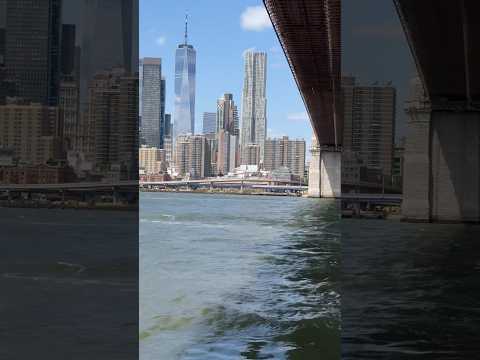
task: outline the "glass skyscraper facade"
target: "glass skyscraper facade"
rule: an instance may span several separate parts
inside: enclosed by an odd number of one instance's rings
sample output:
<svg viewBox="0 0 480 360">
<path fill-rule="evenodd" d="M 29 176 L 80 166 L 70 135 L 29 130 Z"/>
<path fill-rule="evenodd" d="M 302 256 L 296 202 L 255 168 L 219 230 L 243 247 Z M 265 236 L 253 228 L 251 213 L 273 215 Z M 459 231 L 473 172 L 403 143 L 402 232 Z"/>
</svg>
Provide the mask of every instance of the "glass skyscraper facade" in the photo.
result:
<svg viewBox="0 0 480 360">
<path fill-rule="evenodd" d="M 185 28 L 185 40 L 183 44 L 180 44 L 176 50 L 175 61 L 175 86 L 174 125 L 173 129 L 175 138 L 180 135 L 189 134 L 194 134 L 194 128 L 195 88 L 196 60 L 196 52 L 192 45 L 187 44 L 187 28 Z"/>
<path fill-rule="evenodd" d="M 75 19 L 81 23 L 88 24 L 88 26 L 79 26 L 79 45 L 81 49 L 80 72 L 80 100 L 83 105 L 88 101 L 88 82 L 97 72 L 116 67 L 124 68 L 129 73 L 135 74 L 138 67 L 138 36 L 132 33 L 131 28 L 138 29 L 138 19 L 132 14 L 138 14 L 139 8 L 138 1 L 128 0 L 90 0 L 86 1 L 70 0 L 63 0 L 63 6 L 68 5 L 68 18 Z"/>
<path fill-rule="evenodd" d="M 29 1 L 8 1 L 2 4 L 2 11 L 5 11 L 6 18 L 5 39 L 5 63 L 8 67 L 10 75 L 14 79 L 15 95 L 29 101 L 55 106 L 58 102 L 58 92 L 60 76 L 61 24 L 61 0 Z"/>
<path fill-rule="evenodd" d="M 165 89 L 162 85 L 161 70 L 161 59 L 157 58 L 144 58 L 142 62 L 143 75 L 142 78 L 142 126 L 141 130 L 145 145 L 156 147 L 162 147 L 163 124 L 164 106 L 162 106 L 162 100 L 165 101 L 161 91 Z"/>
<path fill-rule="evenodd" d="M 213 112 L 204 112 L 203 115 L 203 134 L 214 134 L 216 131 L 216 120 L 217 114 Z"/>
<path fill-rule="evenodd" d="M 241 146 L 242 152 L 246 149 L 249 144 L 257 144 L 260 148 L 260 159 L 263 159 L 264 145 L 266 134 L 266 62 L 267 56 L 265 52 L 258 52 L 248 51 L 245 55 L 244 80 L 242 104 L 242 119 Z M 245 163 L 245 156 L 242 156 L 242 163 Z"/>
<path fill-rule="evenodd" d="M 164 139 L 166 135 L 165 109 L 166 99 L 166 81 L 164 77 L 162 75 L 160 86 L 161 84 L 160 91 L 160 121 L 159 130 L 160 138 L 159 142 L 160 148 L 164 148 Z"/>
</svg>

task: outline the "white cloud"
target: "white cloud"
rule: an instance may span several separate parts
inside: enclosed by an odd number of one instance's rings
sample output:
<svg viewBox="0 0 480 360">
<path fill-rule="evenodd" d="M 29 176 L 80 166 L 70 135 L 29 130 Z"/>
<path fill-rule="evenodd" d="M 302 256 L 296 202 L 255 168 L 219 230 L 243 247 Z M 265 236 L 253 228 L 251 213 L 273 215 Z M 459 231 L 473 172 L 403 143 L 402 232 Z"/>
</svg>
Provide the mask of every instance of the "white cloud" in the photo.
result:
<svg viewBox="0 0 480 360">
<path fill-rule="evenodd" d="M 166 36 L 162 36 L 164 35 L 157 37 L 155 40 L 156 44 L 160 46 L 164 45 L 166 42 Z"/>
<path fill-rule="evenodd" d="M 251 31 L 260 31 L 272 27 L 271 22 L 264 6 L 254 6 L 250 7 L 247 7 L 241 15 L 241 26 L 244 30 Z"/>
<path fill-rule="evenodd" d="M 287 114 L 287 119 L 290 121 L 297 122 L 301 122 L 308 121 L 309 119 L 307 112 L 298 112 L 294 113 L 291 113 Z"/>
</svg>

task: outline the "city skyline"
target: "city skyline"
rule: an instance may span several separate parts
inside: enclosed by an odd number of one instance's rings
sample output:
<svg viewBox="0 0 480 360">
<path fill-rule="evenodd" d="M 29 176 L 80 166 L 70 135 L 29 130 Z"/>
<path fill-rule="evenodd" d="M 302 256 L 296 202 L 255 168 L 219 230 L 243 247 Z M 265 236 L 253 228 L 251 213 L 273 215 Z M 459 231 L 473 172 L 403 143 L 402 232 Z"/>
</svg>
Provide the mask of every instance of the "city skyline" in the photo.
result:
<svg viewBox="0 0 480 360">
<path fill-rule="evenodd" d="M 264 51 L 269 59 L 267 73 L 277 72 L 286 81 L 280 81 L 277 77 L 267 85 L 267 99 L 271 89 L 285 88 L 284 94 L 274 91 L 273 97 L 280 100 L 284 103 L 293 103 L 288 113 L 281 114 L 273 109 L 272 121 L 272 125 L 287 125 L 266 129 L 267 136 L 276 137 L 287 135 L 297 138 L 309 139 L 311 135 L 311 130 L 304 106 L 275 35 L 269 24 L 265 23 L 266 13 L 258 12 L 258 7 L 262 4 L 258 2 L 248 2 L 238 7 L 239 12 L 235 22 L 230 23 L 229 28 L 234 28 L 237 33 L 232 38 L 238 35 L 242 37 L 243 46 L 233 43 L 226 43 L 218 44 L 218 49 L 225 48 L 223 58 L 218 56 L 218 52 L 212 50 L 213 44 L 205 44 L 206 38 L 201 38 L 198 30 L 199 22 L 204 20 L 198 16 L 198 12 L 192 10 L 192 6 L 187 6 L 181 10 L 173 9 L 172 18 L 166 19 L 165 31 L 155 30 L 155 23 L 149 24 L 148 18 L 141 23 L 141 34 L 140 41 L 144 46 L 141 51 L 141 56 L 157 56 L 162 57 L 163 69 L 167 82 L 167 89 L 173 89 L 168 84 L 174 81 L 174 62 L 175 46 L 182 41 L 184 31 L 183 26 L 184 9 L 188 7 L 189 19 L 189 41 L 197 51 L 197 57 L 195 123 L 195 133 L 200 133 L 202 128 L 203 113 L 215 111 L 216 101 L 226 93 L 231 93 L 238 106 L 239 127 L 241 127 L 241 107 L 244 71 L 244 53 L 249 50 Z M 141 13 L 142 19 L 151 15 L 156 5 L 151 2 L 145 0 L 141 5 Z M 242 23 L 242 14 L 250 10 L 260 21 L 260 25 Z M 166 111 L 171 111 L 174 106 L 174 94 L 171 90 L 167 90 Z M 148 37 L 153 42 L 148 45 L 145 43 Z M 173 13 L 177 13 L 178 17 L 173 21 Z M 206 27 L 202 26 L 202 33 L 205 34 Z M 221 70 L 217 73 L 210 66 Z M 212 65 L 205 68 L 206 61 Z M 209 31 L 217 31 L 210 26 Z M 230 71 L 224 71 L 227 65 Z M 176 29 L 171 31 L 166 29 Z"/>
<path fill-rule="evenodd" d="M 89 1 L 78 2 L 55 0 L 39 1 L 1 1 L 0 6 L 0 62 L 0 122 L 5 133 L 0 141 L 0 145 L 4 158 L 0 176 L 3 183 L 48 183 L 138 179 L 137 153 L 138 139 L 138 79 L 137 16 L 138 2 L 132 0 L 106 1 L 97 4 Z"/>
<path fill-rule="evenodd" d="M 176 47 L 183 39 L 183 19 L 187 8 L 189 15 L 189 40 L 197 51 L 197 88 L 195 114 L 196 121 L 195 128 L 198 134 L 202 128 L 202 114 L 215 110 L 215 101 L 226 92 L 232 93 L 240 105 L 243 83 L 243 55 L 246 50 L 266 51 L 269 60 L 266 71 L 269 75 L 267 90 L 267 110 L 269 121 L 266 137 L 279 137 L 286 135 L 297 138 L 305 138 L 309 146 L 312 132 L 307 113 L 277 38 L 263 9 L 263 2 L 251 0 L 229 5 L 228 16 L 218 16 L 222 11 L 216 0 L 207 0 L 208 6 L 188 0 L 181 0 L 173 6 L 162 5 L 161 10 L 155 1 L 143 0 L 140 9 L 142 21 L 140 25 L 140 56 L 157 56 L 163 58 L 167 87 L 166 112 L 173 112 L 174 55 Z M 408 95 L 408 82 L 414 75 L 413 62 L 392 4 L 375 4 L 379 14 L 365 14 L 366 10 L 354 2 L 345 1 L 342 11 L 347 21 L 343 22 L 342 35 L 345 50 L 342 67 L 343 74 L 354 74 L 363 84 L 392 81 L 397 90 L 397 119 L 396 140 L 405 134 L 405 118 L 403 104 Z M 168 14 L 162 18 L 162 26 L 158 26 L 158 14 Z M 211 17 L 216 19 L 215 26 L 210 22 Z M 363 17 L 355 16 L 360 11 Z"/>
</svg>

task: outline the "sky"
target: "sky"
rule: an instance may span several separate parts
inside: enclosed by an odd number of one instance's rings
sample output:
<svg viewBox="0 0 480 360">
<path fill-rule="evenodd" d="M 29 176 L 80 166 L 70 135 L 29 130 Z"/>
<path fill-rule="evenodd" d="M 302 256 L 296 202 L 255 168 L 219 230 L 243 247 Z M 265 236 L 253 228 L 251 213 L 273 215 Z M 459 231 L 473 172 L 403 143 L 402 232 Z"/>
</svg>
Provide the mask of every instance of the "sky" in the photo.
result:
<svg viewBox="0 0 480 360">
<path fill-rule="evenodd" d="M 197 54 L 195 132 L 200 133 L 202 129 L 202 113 L 216 111 L 216 100 L 226 92 L 232 93 L 239 110 L 241 110 L 241 94 L 243 83 L 243 54 L 248 48 L 267 52 L 267 136 L 276 137 L 287 135 L 293 138 L 303 138 L 310 144 L 312 131 L 304 105 L 278 40 L 264 9 L 262 1 L 254 0 L 140 0 L 140 36 L 139 47 L 140 57 L 160 57 L 162 61 L 162 73 L 167 83 L 166 112 L 173 113 L 174 59 L 176 46 L 183 42 L 185 12 L 189 14 L 189 43 L 195 47 Z M 369 84 L 378 81 L 391 81 L 397 89 L 397 138 L 405 134 L 403 104 L 407 96 L 409 79 L 415 74 L 412 59 L 392 2 L 387 0 L 344 0 L 342 4 L 342 39 L 343 45 L 342 72 L 356 76 L 363 83 Z"/>
</svg>

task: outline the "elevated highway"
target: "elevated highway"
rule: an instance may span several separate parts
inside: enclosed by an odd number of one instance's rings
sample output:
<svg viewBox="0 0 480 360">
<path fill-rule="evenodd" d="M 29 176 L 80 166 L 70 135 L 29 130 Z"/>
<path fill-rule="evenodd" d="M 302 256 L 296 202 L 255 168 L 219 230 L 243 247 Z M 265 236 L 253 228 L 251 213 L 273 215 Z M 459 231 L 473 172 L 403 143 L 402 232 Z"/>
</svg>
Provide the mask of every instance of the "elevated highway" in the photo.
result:
<svg viewBox="0 0 480 360">
<path fill-rule="evenodd" d="M 301 185 L 297 182 L 273 180 L 274 179 L 258 178 L 252 177 L 243 179 L 239 178 L 209 178 L 197 180 L 164 181 L 150 182 L 140 182 L 140 188 L 145 189 L 153 189 L 158 188 L 163 189 L 180 188 L 184 187 L 189 188 L 206 188 L 211 189 L 218 188 L 227 189 L 234 188 L 242 190 L 247 189 L 252 189 L 279 192 L 304 192 L 308 187 Z"/>
<path fill-rule="evenodd" d="M 47 191 L 78 190 L 78 191 L 91 190 L 108 190 L 113 188 L 118 189 L 134 189 L 138 188 L 138 181 L 121 181 L 117 182 L 77 182 L 67 183 L 45 184 L 0 184 L 0 191 L 20 191 L 24 192 Z"/>
<path fill-rule="evenodd" d="M 11 200 L 26 195 L 27 199 L 31 199 L 32 196 L 39 195 L 59 198 L 63 202 L 69 199 L 74 199 L 84 201 L 94 201 L 104 196 L 111 197 L 114 203 L 116 203 L 121 200 L 130 203 L 136 203 L 138 199 L 138 181 L 119 181 L 117 182 L 85 182 L 67 183 L 45 184 L 0 184 L 0 198 Z"/>
</svg>

